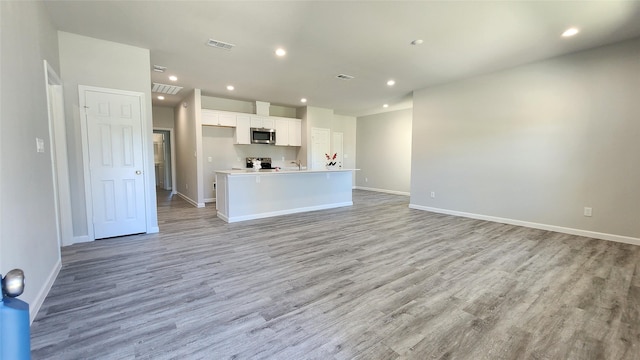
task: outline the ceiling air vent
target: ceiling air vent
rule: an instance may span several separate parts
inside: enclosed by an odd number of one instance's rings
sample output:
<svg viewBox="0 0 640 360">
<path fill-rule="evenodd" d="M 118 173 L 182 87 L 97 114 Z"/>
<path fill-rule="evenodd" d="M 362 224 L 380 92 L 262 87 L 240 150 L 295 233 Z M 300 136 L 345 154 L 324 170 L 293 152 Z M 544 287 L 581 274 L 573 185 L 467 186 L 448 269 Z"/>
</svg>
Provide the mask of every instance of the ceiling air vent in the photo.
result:
<svg viewBox="0 0 640 360">
<path fill-rule="evenodd" d="M 162 73 L 166 71 L 166 67 L 158 65 L 153 65 L 153 71 L 160 72 Z"/>
<path fill-rule="evenodd" d="M 231 50 L 236 45 L 228 43 L 212 39 L 210 39 L 207 41 L 207 45 L 217 48 L 227 50 Z"/>
<path fill-rule="evenodd" d="M 345 80 L 350 80 L 354 78 L 354 76 L 344 74 L 340 74 L 336 76 L 338 79 Z"/>
<path fill-rule="evenodd" d="M 171 85 L 155 83 L 153 83 L 152 92 L 165 94 L 174 95 L 178 93 L 182 88 L 182 87 Z"/>
</svg>

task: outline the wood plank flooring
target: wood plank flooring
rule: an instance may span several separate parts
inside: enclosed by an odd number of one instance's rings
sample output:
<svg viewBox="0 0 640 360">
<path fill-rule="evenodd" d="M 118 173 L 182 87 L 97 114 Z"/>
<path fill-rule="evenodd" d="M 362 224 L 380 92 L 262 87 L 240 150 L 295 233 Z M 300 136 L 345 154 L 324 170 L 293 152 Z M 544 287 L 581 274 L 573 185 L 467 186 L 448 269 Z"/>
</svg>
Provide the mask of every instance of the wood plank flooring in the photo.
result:
<svg viewBox="0 0 640 360">
<path fill-rule="evenodd" d="M 354 206 L 231 224 L 218 220 L 212 207 L 197 209 L 177 197 L 159 192 L 160 233 L 102 240 L 63 248 L 63 269 L 32 326 L 32 359 L 529 359 L 640 359 L 640 247 L 605 241 L 408 209 L 408 197 L 354 190 Z"/>
</svg>

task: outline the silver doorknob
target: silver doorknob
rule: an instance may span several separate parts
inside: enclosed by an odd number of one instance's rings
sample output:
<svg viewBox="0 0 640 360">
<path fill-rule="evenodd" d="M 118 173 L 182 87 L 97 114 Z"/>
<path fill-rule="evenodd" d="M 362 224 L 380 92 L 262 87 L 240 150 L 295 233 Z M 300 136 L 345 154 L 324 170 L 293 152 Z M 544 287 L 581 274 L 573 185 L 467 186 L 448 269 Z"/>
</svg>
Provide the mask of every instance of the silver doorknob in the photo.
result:
<svg viewBox="0 0 640 360">
<path fill-rule="evenodd" d="M 142 173 L 142 171 L 138 170 L 134 173 L 136 173 L 136 175 L 141 175 Z"/>
</svg>

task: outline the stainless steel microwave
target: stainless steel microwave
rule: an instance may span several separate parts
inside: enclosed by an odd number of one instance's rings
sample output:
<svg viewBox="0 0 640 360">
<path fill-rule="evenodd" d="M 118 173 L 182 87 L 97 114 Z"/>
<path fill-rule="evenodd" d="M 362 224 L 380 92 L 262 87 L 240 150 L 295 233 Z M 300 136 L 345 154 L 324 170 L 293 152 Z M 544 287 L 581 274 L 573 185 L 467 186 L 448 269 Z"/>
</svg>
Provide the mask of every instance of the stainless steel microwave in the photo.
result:
<svg viewBox="0 0 640 360">
<path fill-rule="evenodd" d="M 276 134 L 275 129 L 254 128 L 250 128 L 251 136 L 251 144 L 276 144 Z"/>
</svg>

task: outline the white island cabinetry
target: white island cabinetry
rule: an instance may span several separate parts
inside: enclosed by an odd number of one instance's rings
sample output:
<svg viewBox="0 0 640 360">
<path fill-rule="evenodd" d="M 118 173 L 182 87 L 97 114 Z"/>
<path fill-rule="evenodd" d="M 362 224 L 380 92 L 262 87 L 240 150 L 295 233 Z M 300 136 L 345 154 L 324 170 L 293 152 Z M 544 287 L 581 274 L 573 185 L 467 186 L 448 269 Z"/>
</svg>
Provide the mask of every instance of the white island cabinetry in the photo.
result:
<svg viewBox="0 0 640 360">
<path fill-rule="evenodd" d="M 227 222 L 235 222 L 316 210 L 326 209 L 353 205 L 352 198 L 352 184 L 353 170 L 337 170 L 272 171 L 268 172 L 245 170 L 217 171 L 216 176 L 216 206 L 218 217 Z"/>
</svg>

